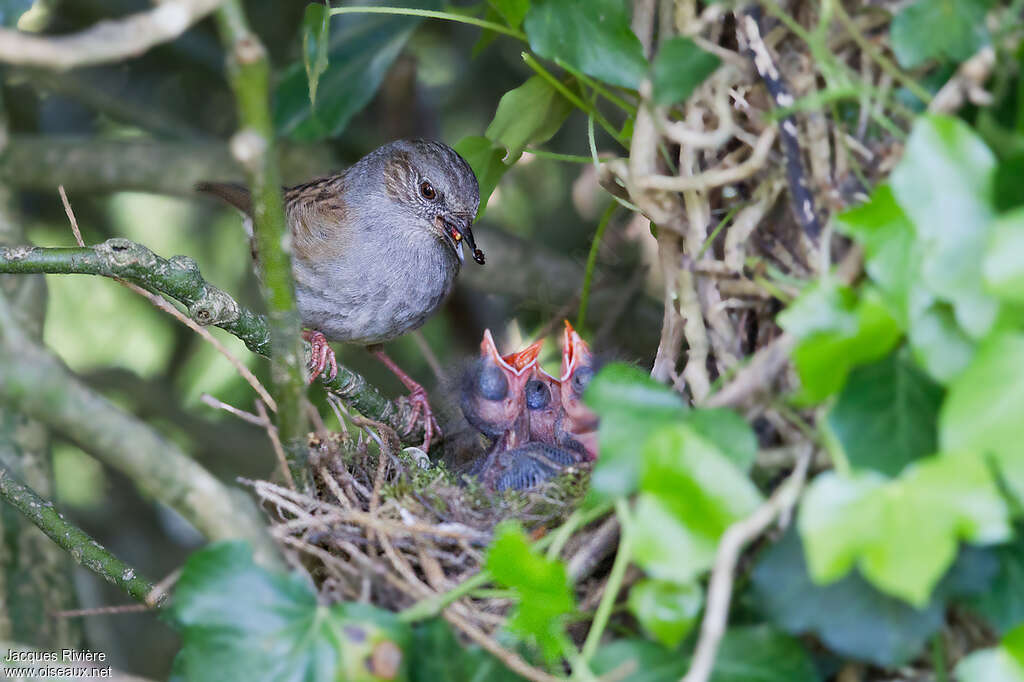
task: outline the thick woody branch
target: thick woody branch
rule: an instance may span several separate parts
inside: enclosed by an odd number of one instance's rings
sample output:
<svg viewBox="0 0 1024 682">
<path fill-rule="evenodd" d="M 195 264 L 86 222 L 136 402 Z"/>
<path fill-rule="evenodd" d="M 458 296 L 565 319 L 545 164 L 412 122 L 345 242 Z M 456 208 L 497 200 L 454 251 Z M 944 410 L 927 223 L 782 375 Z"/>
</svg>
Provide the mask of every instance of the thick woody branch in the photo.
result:
<svg viewBox="0 0 1024 682">
<path fill-rule="evenodd" d="M 257 554 L 265 561 L 275 562 L 278 555 L 254 506 L 244 495 L 225 486 L 172 442 L 87 387 L 54 356 L 29 339 L 22 330 L 5 298 L 0 295 L 0 403 L 16 406 L 20 412 L 49 426 L 101 460 L 133 479 L 142 491 L 179 512 L 210 540 L 240 538 L 251 541 Z"/>
<path fill-rule="evenodd" d="M 195 23 L 216 9 L 222 0 L 165 0 L 152 9 L 120 19 L 103 21 L 85 30 L 72 34 L 56 36 L 43 36 L 0 27 L 0 61 L 13 64 L 51 68 L 61 70 L 122 60 L 140 55 L 156 45 L 173 40 Z"/>
<path fill-rule="evenodd" d="M 82 530 L 69 522 L 57 511 L 52 503 L 43 499 L 27 486 L 15 479 L 5 467 L 0 466 L 0 497 L 17 509 L 59 546 L 70 554 L 76 563 L 88 569 L 110 583 L 115 585 L 137 600 L 152 606 L 147 599 L 154 590 L 153 584 L 136 573 L 134 569 L 116 557 Z M 162 596 L 154 594 L 154 599 L 162 602 Z"/>
<path fill-rule="evenodd" d="M 46 248 L 25 246 L 0 247 L 0 273 L 21 274 L 41 273 L 54 274 L 88 274 L 128 280 L 147 290 L 176 300 L 185 306 L 190 317 L 200 324 L 218 326 L 243 341 L 252 351 L 269 357 L 272 347 L 269 326 L 265 317 L 240 305 L 230 295 L 205 281 L 194 261 L 180 255 L 165 260 L 144 246 L 124 239 L 116 238 L 91 247 Z M 324 387 L 339 395 L 352 407 L 365 416 L 393 427 L 405 441 L 411 443 L 421 439 L 421 431 L 406 432 L 409 407 L 405 402 L 390 401 L 359 374 L 344 367 L 340 367 L 334 380 L 323 380 Z"/>
<path fill-rule="evenodd" d="M 277 165 L 273 125 L 270 112 L 269 93 L 270 69 L 266 49 L 250 29 L 240 0 L 226 0 L 217 13 L 222 42 L 228 53 L 228 76 L 236 99 L 240 128 L 231 141 L 232 154 L 245 168 L 251 190 L 254 231 L 262 269 L 261 285 L 267 306 L 273 344 L 271 362 L 274 397 L 278 404 L 278 432 L 287 453 L 292 476 L 301 488 L 312 482 L 305 459 L 304 437 L 307 431 L 306 413 L 303 409 L 305 386 L 300 338 L 300 320 L 296 306 L 290 254 L 290 236 L 286 224 L 280 174 Z"/>
</svg>

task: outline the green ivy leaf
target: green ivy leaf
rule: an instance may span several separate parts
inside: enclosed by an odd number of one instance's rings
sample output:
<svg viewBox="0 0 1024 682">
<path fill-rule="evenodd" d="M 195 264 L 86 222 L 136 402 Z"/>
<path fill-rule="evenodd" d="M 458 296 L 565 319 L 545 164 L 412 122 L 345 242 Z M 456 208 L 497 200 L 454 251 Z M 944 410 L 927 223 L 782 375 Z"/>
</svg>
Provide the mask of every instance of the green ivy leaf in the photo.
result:
<svg viewBox="0 0 1024 682">
<path fill-rule="evenodd" d="M 817 585 L 808 574 L 799 534 L 792 527 L 779 541 L 764 551 L 752 573 L 753 594 L 756 605 L 778 626 L 793 635 L 813 633 L 833 651 L 842 656 L 870 662 L 883 667 L 897 667 L 916 657 L 929 637 L 943 626 L 947 597 L 954 592 L 980 592 L 985 590 L 995 571 L 995 564 L 988 555 L 973 549 L 975 556 L 965 562 L 963 551 L 926 606 L 917 609 L 900 600 L 881 593 L 864 580 L 856 571 L 829 585 Z M 966 581 L 957 573 L 968 573 Z"/>
<path fill-rule="evenodd" d="M 911 69 L 932 58 L 947 58 L 956 62 L 964 61 L 991 41 L 985 22 L 985 17 L 989 4 L 988 0 L 917 0 L 894 17 L 889 28 L 893 51 L 901 66 Z"/>
<path fill-rule="evenodd" d="M 477 177 L 480 195 L 480 205 L 477 216 L 477 221 L 484 215 L 489 198 L 503 175 L 511 167 L 502 162 L 506 151 L 497 146 L 490 140 L 481 136 L 469 136 L 463 138 L 454 145 L 454 149 L 468 162 Z"/>
<path fill-rule="evenodd" d="M 989 290 L 1004 300 L 1015 303 L 1024 303 L 1024 231 L 1024 209 L 1018 209 L 1010 213 L 999 217 L 995 222 L 983 262 L 983 275 Z"/>
<path fill-rule="evenodd" d="M 488 0 L 488 4 L 496 10 L 505 20 L 508 26 L 514 29 L 518 29 L 527 13 L 530 7 L 530 0 Z"/>
<path fill-rule="evenodd" d="M 955 668 L 955 678 L 961 682 L 1024 682 L 1024 624 L 1007 634 L 999 646 L 976 651 L 964 658 Z"/>
<path fill-rule="evenodd" d="M 851 465 L 857 469 L 871 469 L 894 477 L 910 462 L 935 452 L 937 448 L 937 428 L 938 412 L 943 396 L 943 389 L 905 359 L 902 353 L 893 353 L 879 362 L 856 369 L 852 372 L 835 405 L 829 410 L 826 423 L 841 445 Z"/>
<path fill-rule="evenodd" d="M 960 539 L 981 544 L 1003 541 L 1011 535 L 1007 507 L 983 458 L 970 453 L 959 452 L 922 459 L 908 467 L 899 478 L 889 481 L 872 471 L 850 478 L 829 472 L 816 478 L 807 490 L 800 510 L 799 527 L 806 551 L 811 576 L 818 583 L 829 583 L 845 575 L 856 561 L 865 577 L 881 590 L 920 608 L 926 604 L 936 583 L 954 559 Z"/>
<path fill-rule="evenodd" d="M 600 418 L 598 438 L 600 451 L 591 479 L 590 502 L 627 495 L 635 491 L 638 485 L 643 462 L 641 453 L 648 436 L 664 425 L 680 422 L 687 411 L 679 394 L 652 379 L 646 371 L 620 363 L 611 363 L 603 368 L 593 379 L 584 396 L 584 401 Z"/>
<path fill-rule="evenodd" d="M 894 196 L 913 224 L 922 252 L 920 275 L 922 283 L 937 297 L 952 304 L 958 324 L 973 338 L 979 339 L 990 329 L 996 318 L 999 303 L 985 293 L 981 274 L 982 260 L 992 220 L 992 183 L 995 167 L 995 157 L 978 135 L 959 119 L 941 116 L 924 116 L 917 121 L 908 140 L 904 156 L 892 174 L 890 182 Z"/>
<path fill-rule="evenodd" d="M 940 413 L 940 445 L 944 450 L 967 449 L 993 455 L 1008 486 L 1020 501 L 1024 501 L 1024 439 L 1021 434 L 1024 421 L 1024 334 L 1003 333 L 996 336 L 981 345 L 972 363 L 950 386 L 948 395 Z"/>
<path fill-rule="evenodd" d="M 712 565 L 719 538 L 728 526 L 751 513 L 760 503 L 761 497 L 755 486 L 726 456 L 684 424 L 664 426 L 649 437 L 642 450 L 643 466 L 641 489 L 633 514 L 634 535 L 633 554 L 636 562 L 654 577 L 679 583 L 689 583 Z"/>
<path fill-rule="evenodd" d="M 800 339 L 792 354 L 793 360 L 801 380 L 801 390 L 797 401 L 807 404 L 819 402 L 841 389 L 851 368 L 874 361 L 888 353 L 899 340 L 902 332 L 875 289 L 866 289 L 858 300 L 852 290 L 829 281 L 823 281 L 810 287 L 786 310 L 777 317 L 780 326 Z"/>
<path fill-rule="evenodd" d="M 908 336 L 915 358 L 930 376 L 940 382 L 947 383 L 962 372 L 966 368 L 974 354 L 975 344 L 958 325 L 951 308 L 946 304 L 935 304 L 914 313 Z"/>
<path fill-rule="evenodd" d="M 998 563 L 998 570 L 988 589 L 967 600 L 967 604 L 991 623 L 997 631 L 1004 634 L 1018 625 L 1024 624 L 1024 537 L 1018 537 L 1009 544 L 997 547 L 994 552 Z"/>
<path fill-rule="evenodd" d="M 629 8 L 624 0 L 534 0 L 525 18 L 524 27 L 532 50 L 539 55 L 553 61 L 561 60 L 588 75 L 614 85 L 635 89 L 647 73 L 647 63 L 639 40 L 631 29 Z"/>
<path fill-rule="evenodd" d="M 310 3 L 306 8 L 301 28 L 304 64 L 307 75 L 310 105 L 315 108 L 317 90 L 320 77 L 326 70 L 329 62 L 328 52 L 329 44 L 330 20 L 329 8 L 325 5 L 317 3 Z"/>
<path fill-rule="evenodd" d="M 411 682 L 424 682 L 484 680 L 491 682 L 519 682 L 524 679 L 514 673 L 500 661 L 478 646 L 464 645 L 457 640 L 448 624 L 443 619 L 435 618 L 414 629 L 414 643 L 409 669 Z"/>
<path fill-rule="evenodd" d="M 569 644 L 564 628 L 565 617 L 575 608 L 575 602 L 563 561 L 544 558 L 532 550 L 522 529 L 517 523 L 506 521 L 499 525 L 486 557 L 486 568 L 497 583 L 516 590 L 520 602 L 508 620 L 508 629 L 535 642 L 548 660 L 556 660 Z"/>
<path fill-rule="evenodd" d="M 675 648 L 691 630 L 696 622 L 704 601 L 703 589 L 696 583 L 682 584 L 664 581 L 646 579 L 637 583 L 630 589 L 628 601 L 629 609 L 648 633 L 667 648 Z"/>
<path fill-rule="evenodd" d="M 280 133 L 301 141 L 312 141 L 339 135 L 344 130 L 351 118 L 370 102 L 391 65 L 422 20 L 416 17 L 363 14 L 352 14 L 334 17 L 328 41 L 328 64 L 311 89 L 312 80 L 307 77 L 306 62 L 308 54 L 304 52 L 304 58 L 284 68 L 274 93 L 273 114 L 275 126 Z M 408 0 L 404 6 L 422 9 L 439 9 L 438 0 Z M 375 6 L 388 4 L 387 0 L 368 0 L 365 4 Z M 317 103 L 316 109 L 311 105 L 314 96 Z"/>
<path fill-rule="evenodd" d="M 729 628 L 723 637 L 709 682 L 820 682 L 821 678 L 812 660 L 800 641 L 766 625 Z M 596 675 L 628 680 L 628 682 L 676 682 L 686 674 L 690 663 L 690 658 L 646 640 L 628 639 L 614 641 L 600 649 L 592 661 L 592 670 Z"/>
<path fill-rule="evenodd" d="M 652 65 L 652 79 L 654 100 L 658 105 L 667 106 L 686 100 L 699 85 L 718 68 L 721 62 L 717 56 L 703 50 L 690 38 L 678 36 L 667 41 L 660 47 Z"/>
<path fill-rule="evenodd" d="M 540 144 L 550 139 L 558 130 L 573 109 L 573 105 L 543 78 L 534 75 L 521 86 L 505 93 L 500 100 L 494 117 L 484 135 L 496 144 L 503 145 L 508 151 L 503 161 L 509 165 L 514 163 L 528 144 Z"/>
<path fill-rule="evenodd" d="M 720 452 L 730 459 L 736 467 L 745 472 L 749 472 L 755 461 L 758 449 L 758 439 L 748 423 L 733 411 L 722 408 L 712 408 L 710 409 L 695 409 L 687 411 L 682 421 L 697 434 L 716 446 Z"/>
<path fill-rule="evenodd" d="M 184 639 L 175 667 L 191 682 L 243 679 L 252 682 L 294 680 L 325 682 L 341 679 L 356 681 L 407 679 L 406 653 L 411 635 L 393 614 L 362 604 L 348 603 L 322 607 L 302 576 L 271 573 L 254 563 L 249 545 L 238 541 L 213 544 L 193 554 L 188 560 L 176 588 L 169 614 Z"/>
</svg>

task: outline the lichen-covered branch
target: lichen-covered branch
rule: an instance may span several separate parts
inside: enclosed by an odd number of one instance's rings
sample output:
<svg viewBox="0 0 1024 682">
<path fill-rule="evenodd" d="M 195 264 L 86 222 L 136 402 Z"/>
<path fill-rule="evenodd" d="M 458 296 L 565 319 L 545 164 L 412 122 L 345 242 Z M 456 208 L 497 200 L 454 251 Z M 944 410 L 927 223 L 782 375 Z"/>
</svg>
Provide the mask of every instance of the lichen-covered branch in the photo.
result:
<svg viewBox="0 0 1024 682">
<path fill-rule="evenodd" d="M 41 273 L 54 274 L 90 274 L 127 280 L 149 291 L 175 299 L 185 306 L 191 318 L 200 324 L 217 326 L 239 338 L 254 352 L 266 356 L 270 355 L 272 347 L 268 322 L 265 317 L 239 304 L 230 295 L 205 281 L 193 260 L 182 255 L 165 259 L 142 245 L 119 237 L 91 247 L 67 247 L 49 248 L 25 246 L 0 247 L 0 273 L 23 274 Z M 416 442 L 422 437 L 421 426 L 411 432 L 407 431 L 409 408 L 407 402 L 389 400 L 359 374 L 345 367 L 340 367 L 337 376 L 332 380 L 321 379 L 325 388 L 339 395 L 353 408 L 365 416 L 393 427 L 407 444 Z"/>
<path fill-rule="evenodd" d="M 251 191 L 254 231 L 262 270 L 261 285 L 267 306 L 273 343 L 271 361 L 273 389 L 278 406 L 278 432 L 287 453 L 292 476 L 301 488 L 311 483 L 303 440 L 308 429 L 303 405 L 305 388 L 300 337 L 300 319 L 296 307 L 283 196 L 275 151 L 274 129 L 269 104 L 269 61 L 264 46 L 250 29 L 240 0 L 226 0 L 216 14 L 223 44 L 228 53 L 228 77 L 236 99 L 240 128 L 231 141 L 232 153 L 245 169 Z"/>
<path fill-rule="evenodd" d="M 137 56 L 157 45 L 175 39 L 196 22 L 216 9 L 223 0 L 165 0 L 152 9 L 119 19 L 102 21 L 87 29 L 74 33 L 56 36 L 45 36 L 0 27 L 0 61 L 12 64 L 43 67 L 61 70 L 116 61 Z"/>
<path fill-rule="evenodd" d="M 17 509 L 59 546 L 70 554 L 75 562 L 120 588 L 140 602 L 147 603 L 147 598 L 153 591 L 153 584 L 136 573 L 134 569 L 116 557 L 82 530 L 68 521 L 57 511 L 52 503 L 40 497 L 30 488 L 14 478 L 6 468 L 0 465 L 0 497 Z"/>
<path fill-rule="evenodd" d="M 46 424 L 101 460 L 130 477 L 142 491 L 179 512 L 209 539 L 243 538 L 251 542 L 257 555 L 272 564 L 278 560 L 278 554 L 253 503 L 243 494 L 228 488 L 173 443 L 142 422 L 87 387 L 54 356 L 29 338 L 22 329 L 5 297 L 0 294 L 0 405 L 15 406 L 20 413 Z"/>
</svg>

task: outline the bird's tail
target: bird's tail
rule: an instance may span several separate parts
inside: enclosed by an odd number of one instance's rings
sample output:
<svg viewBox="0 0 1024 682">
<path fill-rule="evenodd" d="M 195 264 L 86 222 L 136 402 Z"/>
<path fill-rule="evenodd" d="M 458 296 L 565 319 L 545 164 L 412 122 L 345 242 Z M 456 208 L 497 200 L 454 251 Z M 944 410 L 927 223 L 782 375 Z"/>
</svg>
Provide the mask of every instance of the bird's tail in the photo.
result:
<svg viewBox="0 0 1024 682">
<path fill-rule="evenodd" d="M 251 216 L 251 196 L 249 191 L 245 186 L 235 183 L 209 182 L 200 182 L 195 185 L 195 191 L 216 197 L 241 211 L 247 215 Z"/>
</svg>

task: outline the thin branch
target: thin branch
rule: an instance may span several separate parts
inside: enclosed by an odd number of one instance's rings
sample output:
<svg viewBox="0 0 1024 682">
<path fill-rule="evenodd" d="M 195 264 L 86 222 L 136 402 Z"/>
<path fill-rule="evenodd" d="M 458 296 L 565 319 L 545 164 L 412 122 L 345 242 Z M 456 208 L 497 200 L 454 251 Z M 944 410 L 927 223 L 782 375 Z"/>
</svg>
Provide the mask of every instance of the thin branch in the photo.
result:
<svg viewBox="0 0 1024 682">
<path fill-rule="evenodd" d="M 27 486 L 16 480 L 4 466 L 0 465 L 0 497 L 17 509 L 52 540 L 69 553 L 76 562 L 110 583 L 118 587 L 138 601 L 151 606 L 162 603 L 163 597 L 155 604 L 148 604 L 147 598 L 154 589 L 154 585 L 136 573 L 135 569 L 117 558 L 81 529 L 69 522 L 57 511 L 52 503 L 43 499 Z"/>
<path fill-rule="evenodd" d="M 192 25 L 215 10 L 222 0 L 165 0 L 152 9 L 137 13 L 121 19 L 101 21 L 89 28 L 76 33 L 57 36 L 44 36 L 0 27 L 0 61 L 12 64 L 41 67 L 63 70 L 117 61 L 139 56 L 155 46 L 176 39 Z"/>
<path fill-rule="evenodd" d="M 808 444 L 790 475 L 774 492 L 771 497 L 748 517 L 732 524 L 724 533 L 719 543 L 709 583 L 707 604 L 699 638 L 690 668 L 682 682 L 706 682 L 711 675 L 720 641 L 725 632 L 733 584 L 733 573 L 742 550 L 746 545 L 765 531 L 776 518 L 787 513 L 795 504 L 802 489 L 814 447 Z"/>
<path fill-rule="evenodd" d="M 290 257 L 285 237 L 288 233 L 284 211 L 284 202 L 275 148 L 275 133 L 270 111 L 270 67 L 265 48 L 250 28 L 240 0 L 227 0 L 218 8 L 217 16 L 222 42 L 228 53 L 228 77 L 236 99 L 240 129 L 229 143 L 233 154 L 246 170 L 251 191 L 254 232 L 262 271 L 261 286 L 267 306 L 273 345 L 270 358 L 273 392 L 278 405 L 277 418 L 279 436 L 285 448 L 291 473 L 300 488 L 308 487 L 312 481 L 304 439 L 308 423 L 303 406 L 306 388 L 300 330 L 301 324 L 296 305 Z"/>
<path fill-rule="evenodd" d="M 708 397 L 703 403 L 703 407 L 735 407 L 743 404 L 756 394 L 769 391 L 776 377 L 785 367 L 789 359 L 790 352 L 796 343 L 796 339 L 788 334 L 783 334 L 757 351 L 746 365 L 737 371 L 732 380 L 721 389 Z"/>
</svg>

